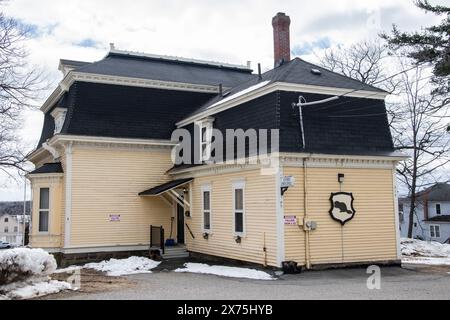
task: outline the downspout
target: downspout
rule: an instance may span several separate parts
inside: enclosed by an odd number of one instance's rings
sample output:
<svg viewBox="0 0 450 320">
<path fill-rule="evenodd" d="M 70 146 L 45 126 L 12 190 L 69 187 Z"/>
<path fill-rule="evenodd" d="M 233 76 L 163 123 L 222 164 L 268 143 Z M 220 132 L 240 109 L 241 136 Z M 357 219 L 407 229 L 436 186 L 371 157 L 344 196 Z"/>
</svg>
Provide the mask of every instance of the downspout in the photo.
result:
<svg viewBox="0 0 450 320">
<path fill-rule="evenodd" d="M 304 197 L 304 216 L 303 223 L 305 234 L 305 256 L 306 268 L 309 269 L 311 268 L 310 253 L 310 246 L 309 242 L 310 238 L 310 231 L 306 226 L 308 211 L 308 205 L 307 198 L 308 200 L 307 181 L 307 160 L 305 157 L 303 160 L 303 167 Z"/>
</svg>

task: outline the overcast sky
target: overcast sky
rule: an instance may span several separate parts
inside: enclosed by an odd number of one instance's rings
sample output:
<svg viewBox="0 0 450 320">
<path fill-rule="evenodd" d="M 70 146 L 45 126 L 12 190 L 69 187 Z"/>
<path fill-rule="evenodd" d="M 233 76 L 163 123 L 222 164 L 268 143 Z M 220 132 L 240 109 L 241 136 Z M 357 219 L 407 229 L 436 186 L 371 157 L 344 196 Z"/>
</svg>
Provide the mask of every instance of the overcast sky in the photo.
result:
<svg viewBox="0 0 450 320">
<path fill-rule="evenodd" d="M 326 48 L 351 44 L 360 40 L 375 37 L 381 30 L 389 30 L 394 22 L 405 30 L 413 30 L 440 20 L 434 16 L 425 14 L 414 6 L 411 0 L 320 0 L 310 1 L 214 0 L 206 1 L 172 0 L 157 1 L 149 0 L 38 0 L 10 0 L 2 5 L 2 10 L 8 15 L 17 19 L 31 30 L 31 38 L 27 43 L 31 63 L 44 70 L 54 89 L 62 76 L 57 69 L 60 58 L 90 61 L 97 61 L 106 55 L 110 42 L 114 42 L 117 49 L 178 56 L 241 64 L 252 61 L 254 67 L 260 61 L 265 71 L 273 66 L 273 48 L 271 18 L 278 12 L 284 12 L 291 17 L 291 47 L 294 55 L 313 60 L 316 52 Z M 20 131 L 24 142 L 31 150 L 39 139 L 42 123 L 42 116 L 39 110 L 24 114 L 24 128 Z M 23 199 L 23 187 L 0 176 L 0 201 Z M 445 1 L 432 0 L 432 4 Z"/>
</svg>

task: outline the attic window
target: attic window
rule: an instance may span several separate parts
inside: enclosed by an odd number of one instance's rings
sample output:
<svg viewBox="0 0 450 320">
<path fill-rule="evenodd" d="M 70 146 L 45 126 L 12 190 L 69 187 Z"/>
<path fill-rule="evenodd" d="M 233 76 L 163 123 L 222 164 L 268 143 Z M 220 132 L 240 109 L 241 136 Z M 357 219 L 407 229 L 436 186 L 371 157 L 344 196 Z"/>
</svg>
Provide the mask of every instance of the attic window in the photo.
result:
<svg viewBox="0 0 450 320">
<path fill-rule="evenodd" d="M 214 119 L 209 117 L 207 118 L 197 122 L 196 124 L 198 127 L 200 133 L 199 137 L 200 139 L 199 143 L 200 147 L 200 161 L 202 162 L 210 160 L 211 156 L 211 149 L 213 129 L 213 125 Z"/>
<path fill-rule="evenodd" d="M 319 69 L 313 69 L 315 68 L 311 69 L 311 72 L 312 74 L 320 76 L 322 73 Z"/>
<path fill-rule="evenodd" d="M 63 108 L 55 108 L 51 113 L 51 114 L 54 119 L 55 125 L 54 134 L 57 134 L 61 132 L 65 119 L 67 113 L 67 109 Z"/>
</svg>

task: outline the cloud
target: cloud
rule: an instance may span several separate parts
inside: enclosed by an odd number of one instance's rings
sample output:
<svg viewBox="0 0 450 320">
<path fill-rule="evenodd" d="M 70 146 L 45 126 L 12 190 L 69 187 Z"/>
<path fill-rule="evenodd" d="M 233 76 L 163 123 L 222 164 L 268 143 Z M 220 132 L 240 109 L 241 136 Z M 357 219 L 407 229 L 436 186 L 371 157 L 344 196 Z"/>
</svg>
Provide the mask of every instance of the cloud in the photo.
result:
<svg viewBox="0 0 450 320">
<path fill-rule="evenodd" d="M 324 37 L 317 40 L 318 41 L 309 42 L 305 42 L 302 44 L 298 45 L 294 45 L 292 49 L 292 54 L 295 56 L 299 56 L 312 54 L 316 49 L 321 49 L 321 50 L 330 48 L 331 46 L 331 41 L 328 37 Z"/>
</svg>

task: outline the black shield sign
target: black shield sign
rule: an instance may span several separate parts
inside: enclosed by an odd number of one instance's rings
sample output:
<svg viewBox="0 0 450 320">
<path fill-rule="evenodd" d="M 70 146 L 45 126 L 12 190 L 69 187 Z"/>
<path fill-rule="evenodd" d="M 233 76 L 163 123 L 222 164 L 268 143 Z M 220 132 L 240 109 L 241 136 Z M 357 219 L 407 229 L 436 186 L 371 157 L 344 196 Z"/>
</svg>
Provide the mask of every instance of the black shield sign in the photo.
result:
<svg viewBox="0 0 450 320">
<path fill-rule="evenodd" d="M 354 216 L 356 212 L 353 206 L 354 198 L 352 193 L 341 192 L 337 193 L 332 193 L 330 199 L 331 204 L 331 208 L 329 212 L 333 219 L 339 222 L 343 225 L 347 222 L 351 220 Z"/>
</svg>

